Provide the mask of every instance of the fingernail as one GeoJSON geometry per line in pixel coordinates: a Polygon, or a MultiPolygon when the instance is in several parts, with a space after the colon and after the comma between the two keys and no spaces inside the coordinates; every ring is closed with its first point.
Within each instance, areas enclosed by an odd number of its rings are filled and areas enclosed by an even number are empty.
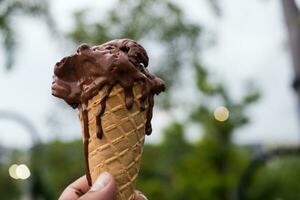
{"type": "Polygon", "coordinates": [[[100,174],[93,185],[92,186],[90,190],[91,191],[98,191],[102,189],[112,180],[112,177],[108,172],[104,172],[100,174]]]}
{"type": "Polygon", "coordinates": [[[136,191],[138,195],[144,199],[144,200],[148,200],[146,196],[141,192],[140,191],[136,191]]]}

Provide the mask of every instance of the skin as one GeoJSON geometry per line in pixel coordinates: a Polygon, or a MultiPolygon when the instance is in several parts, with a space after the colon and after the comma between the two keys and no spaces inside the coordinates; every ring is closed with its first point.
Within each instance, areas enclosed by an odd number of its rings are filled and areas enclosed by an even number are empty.
{"type": "MultiPolygon", "coordinates": [[[[114,197],[116,189],[115,181],[113,179],[103,188],[97,191],[90,191],[90,185],[89,187],[86,177],[87,176],[83,176],[78,179],[69,185],[64,191],[59,198],[59,200],[114,200],[114,197]]],[[[136,191],[136,195],[135,200],[146,200],[140,192],[136,191]]]]}

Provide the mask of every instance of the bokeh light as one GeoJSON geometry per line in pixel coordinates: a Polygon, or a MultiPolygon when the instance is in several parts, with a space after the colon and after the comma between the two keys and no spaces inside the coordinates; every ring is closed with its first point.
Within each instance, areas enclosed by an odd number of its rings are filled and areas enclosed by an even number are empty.
{"type": "Polygon", "coordinates": [[[30,177],[31,174],[29,168],[24,164],[19,165],[16,169],[16,174],[19,179],[23,179],[24,180],[30,177]]]}
{"type": "Polygon", "coordinates": [[[28,167],[24,164],[19,165],[15,164],[14,164],[9,167],[9,175],[14,179],[22,179],[24,180],[30,177],[31,173],[28,167]]]}
{"type": "Polygon", "coordinates": [[[214,116],[217,121],[222,121],[220,122],[226,121],[229,117],[229,111],[226,107],[222,106],[217,107],[214,111],[214,116]]]}
{"type": "Polygon", "coordinates": [[[14,179],[18,179],[16,172],[16,170],[18,166],[17,164],[14,164],[10,166],[9,169],[9,175],[14,179]]]}

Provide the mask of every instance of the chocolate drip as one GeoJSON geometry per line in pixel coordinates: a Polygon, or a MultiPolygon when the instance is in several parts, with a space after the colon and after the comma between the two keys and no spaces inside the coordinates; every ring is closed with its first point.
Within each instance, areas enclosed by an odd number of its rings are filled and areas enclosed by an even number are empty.
{"type": "Polygon", "coordinates": [[[142,83],[142,96],[140,99],[140,110],[145,111],[145,102],[148,101],[147,120],[145,128],[145,134],[150,135],[152,130],[151,125],[152,112],[154,103],[154,95],[164,91],[165,87],[163,80],[153,75],[146,69],[149,61],[148,56],[144,48],[135,41],[128,39],[120,39],[108,42],[104,44],[92,47],[88,45],[84,44],[79,47],[76,54],[64,58],[55,65],[52,87],[52,94],[57,97],[64,99],[71,107],[76,108],[81,105],[84,128],[84,145],[86,160],[87,177],[90,185],[91,179],[89,172],[88,157],[88,145],[89,139],[88,126],[87,103],[89,99],[98,94],[101,89],[105,86],[107,88],[101,101],[99,111],[96,115],[97,136],[100,140],[103,136],[103,132],[101,122],[101,117],[105,111],[106,102],[113,87],[118,84],[124,89],[125,103],[127,109],[131,109],[133,105],[134,101],[133,87],[136,82],[142,83]]]}
{"type": "Polygon", "coordinates": [[[108,98],[113,87],[114,86],[111,86],[107,88],[105,92],[103,97],[100,102],[100,107],[98,112],[96,116],[96,130],[97,138],[102,139],[103,135],[103,131],[102,126],[101,117],[105,111],[106,103],[107,98],[108,98]]]}
{"type": "Polygon", "coordinates": [[[81,107],[81,113],[83,121],[84,143],[84,153],[85,157],[86,175],[87,179],[90,186],[92,185],[92,182],[89,168],[88,155],[88,146],[90,135],[89,136],[88,120],[87,103],[83,103],[81,107]]]}
{"type": "Polygon", "coordinates": [[[127,90],[126,88],[124,92],[125,96],[125,104],[127,109],[131,109],[133,105],[134,101],[134,97],[133,95],[132,88],[127,88],[127,90]]]}
{"type": "Polygon", "coordinates": [[[149,108],[150,108],[152,109],[148,109],[147,117],[146,126],[145,126],[146,128],[145,133],[147,134],[145,135],[150,135],[152,132],[152,128],[151,121],[153,113],[154,100],[154,96],[153,95],[149,97],[148,100],[149,108]]]}

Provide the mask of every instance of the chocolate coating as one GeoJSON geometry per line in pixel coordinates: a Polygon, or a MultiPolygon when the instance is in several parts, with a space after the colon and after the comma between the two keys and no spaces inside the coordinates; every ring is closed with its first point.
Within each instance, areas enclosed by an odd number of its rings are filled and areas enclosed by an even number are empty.
{"type": "Polygon", "coordinates": [[[97,133],[97,137],[101,140],[103,133],[101,123],[101,116],[104,112],[106,102],[113,87],[118,84],[124,89],[126,109],[132,109],[134,98],[132,90],[135,82],[141,82],[142,86],[142,96],[140,100],[140,110],[145,111],[145,101],[148,102],[149,108],[147,111],[146,134],[150,135],[152,130],[151,125],[152,112],[154,103],[154,95],[159,93],[165,90],[165,86],[164,81],[150,73],[146,68],[148,66],[149,60],[147,53],[143,47],[133,40],[127,39],[118,39],[96,46],[92,47],[86,44],[81,45],[73,55],[65,57],[55,65],[52,87],[52,94],[57,97],[64,99],[71,107],[79,109],[82,115],[84,127],[84,139],[87,176],[89,182],[91,185],[88,162],[88,138],[89,140],[87,110],[88,100],[97,95],[100,90],[107,86],[100,105],[99,111],[96,117],[97,133]]]}

